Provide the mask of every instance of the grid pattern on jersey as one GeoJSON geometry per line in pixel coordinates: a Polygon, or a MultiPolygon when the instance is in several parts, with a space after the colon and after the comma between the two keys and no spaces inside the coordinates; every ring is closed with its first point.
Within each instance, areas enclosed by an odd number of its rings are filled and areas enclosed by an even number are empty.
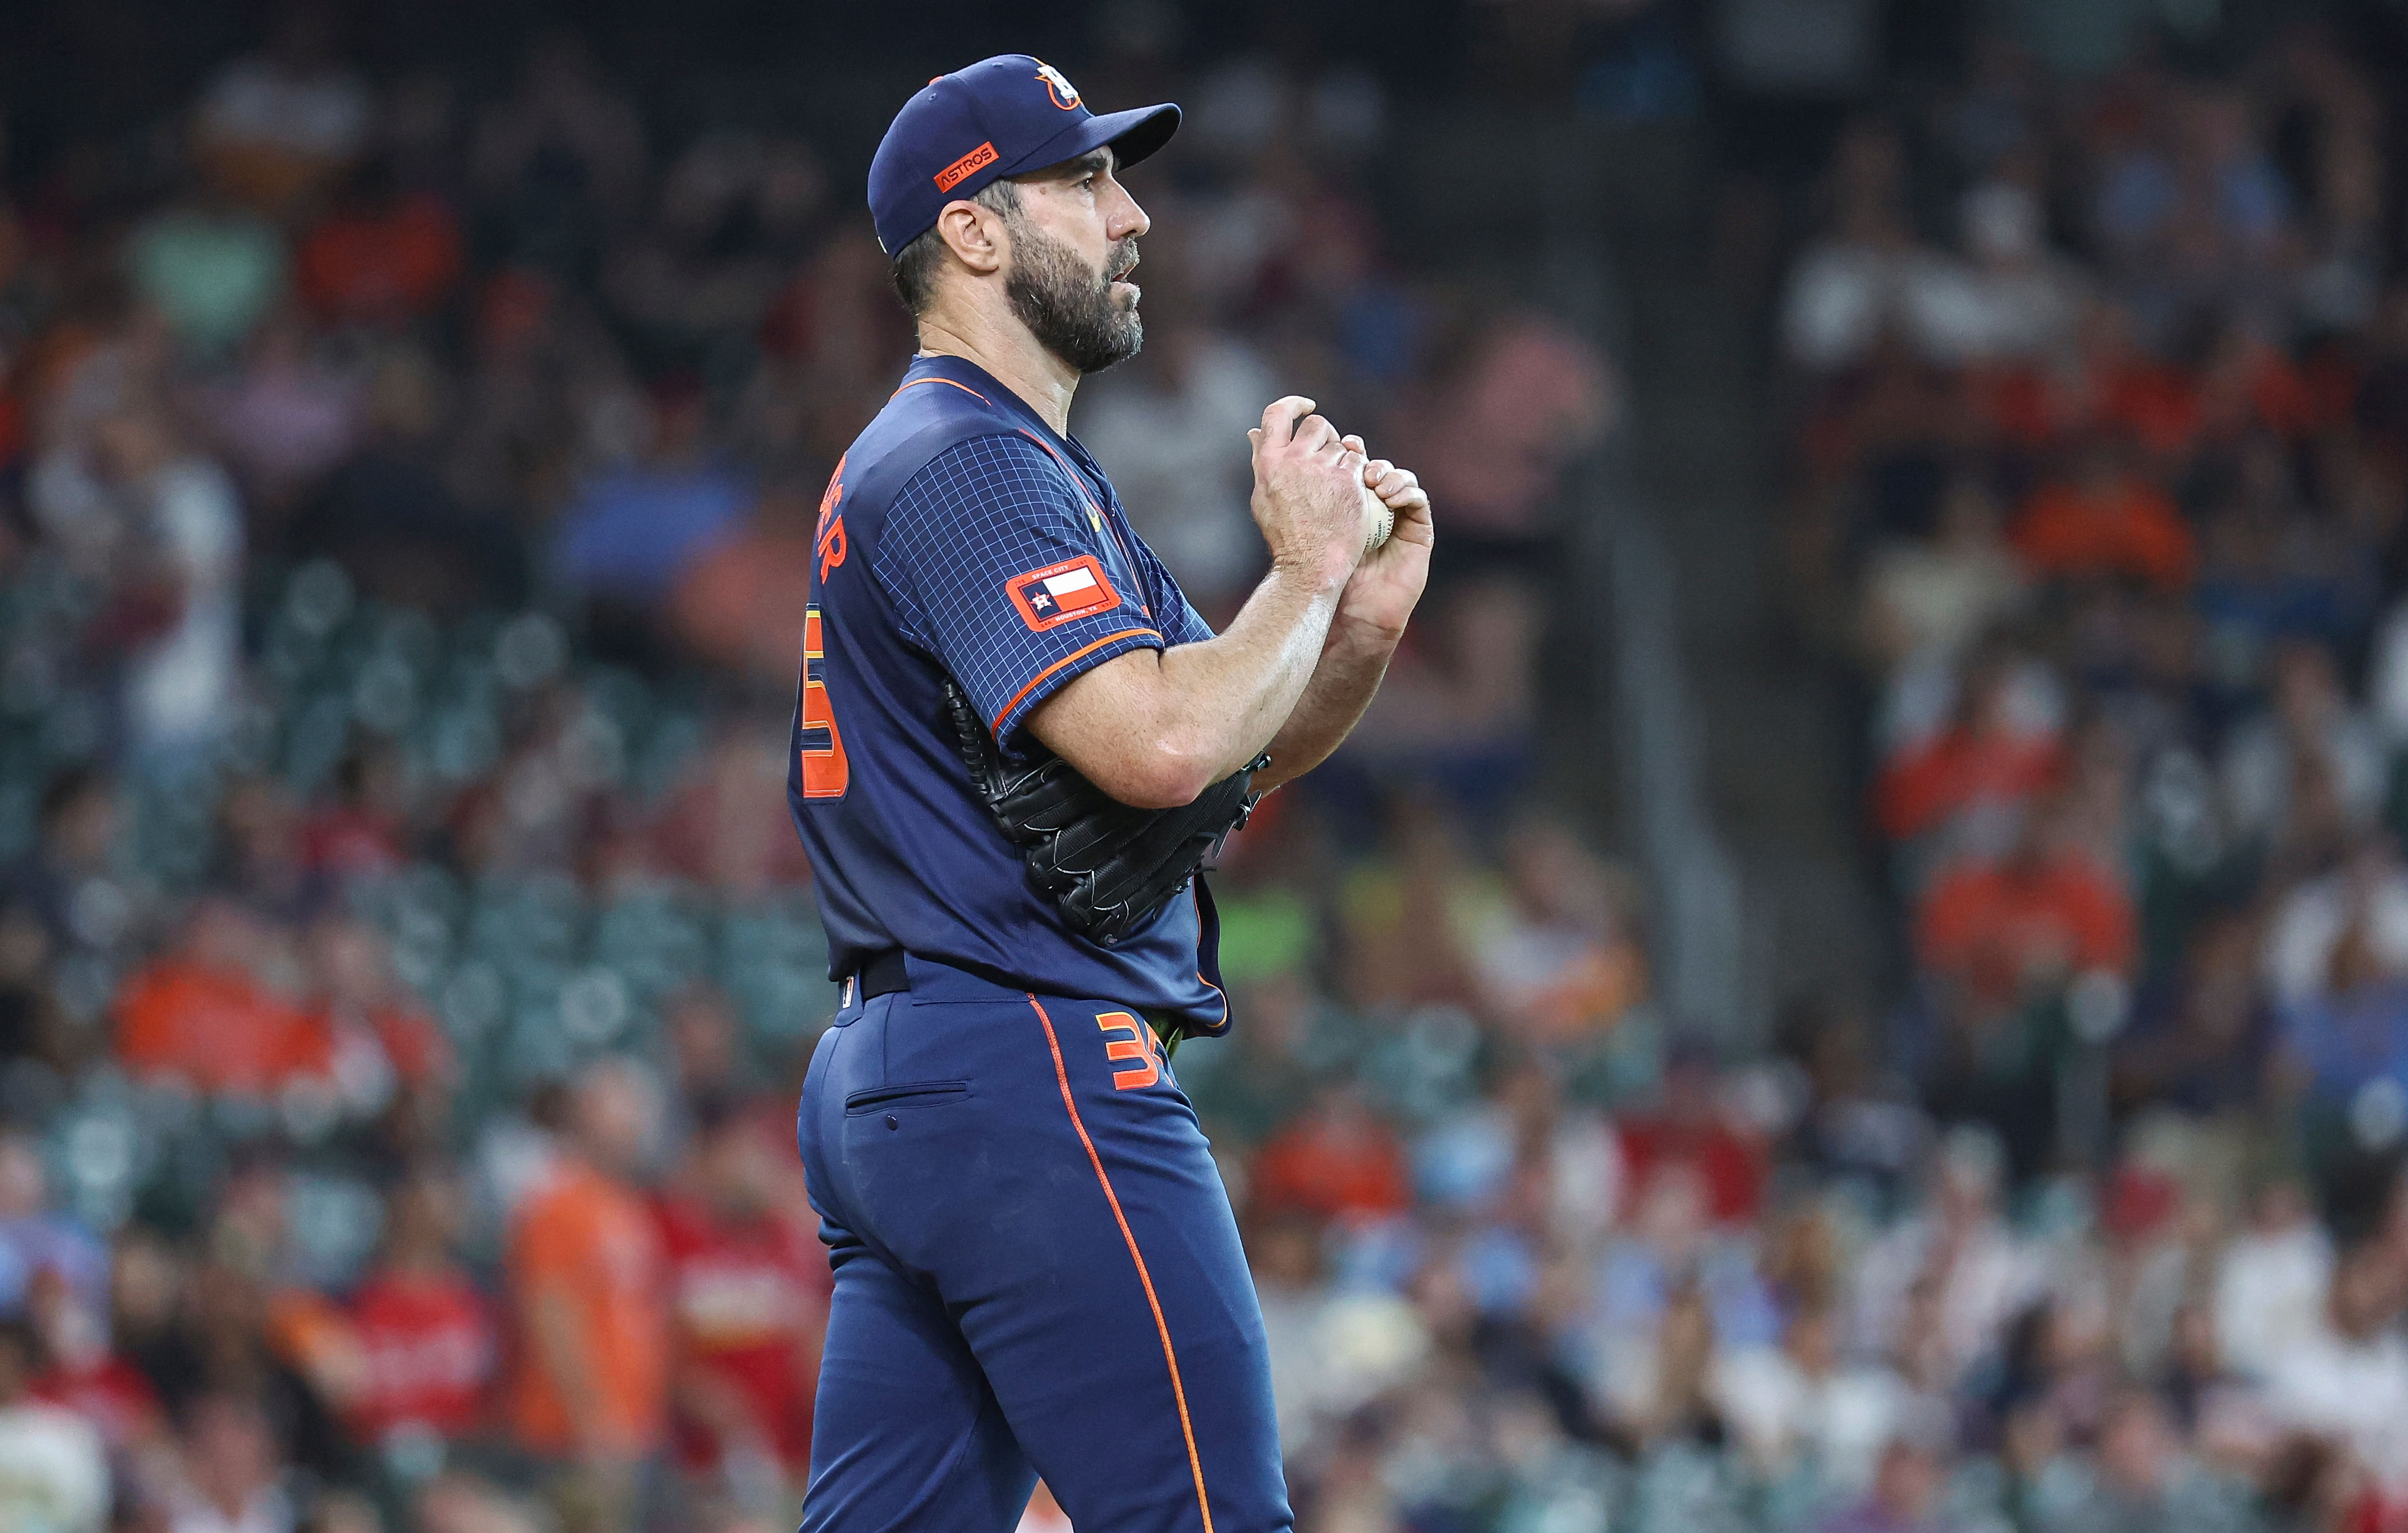
{"type": "Polygon", "coordinates": [[[1141,575],[1148,587],[1150,605],[1168,644],[1174,646],[1205,641],[1216,638],[1215,632],[1185,598],[1183,592],[1152,550],[1140,538],[1134,541],[1135,556],[1141,565],[1141,575]]]}
{"type": "Polygon", "coordinates": [[[960,442],[935,457],[907,482],[887,511],[870,568],[892,599],[910,641],[937,658],[958,681],[1000,740],[1009,740],[1031,710],[1083,671],[1136,648],[1163,648],[1166,638],[1143,611],[1115,539],[1094,532],[1084,495],[1063,466],[1038,445],[1016,434],[998,434],[960,442]],[[1010,599],[1006,586],[1018,575],[1091,554],[1107,569],[1121,598],[1119,605],[1039,632],[1031,629],[1010,599]]]}

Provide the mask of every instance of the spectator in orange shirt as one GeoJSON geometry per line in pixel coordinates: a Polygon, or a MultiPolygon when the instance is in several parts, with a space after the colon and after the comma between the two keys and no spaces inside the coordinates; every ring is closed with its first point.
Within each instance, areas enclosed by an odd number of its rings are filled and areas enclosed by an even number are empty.
{"type": "Polygon", "coordinates": [[[204,1094],[271,1095],[317,1063],[303,1012],[262,983],[253,971],[270,937],[258,918],[223,895],[203,895],[189,915],[179,945],[134,975],[120,996],[116,1050],[126,1067],[138,1076],[178,1076],[204,1094]]]}
{"type": "Polygon", "coordinates": [[[1392,1130],[1370,1109],[1357,1089],[1342,1084],[1324,1089],[1312,1108],[1263,1146],[1254,1168],[1254,1198],[1259,1210],[1299,1211],[1322,1218],[1342,1217],[1373,1219],[1398,1213],[1411,1207],[1412,1190],[1405,1153],[1392,1130]]]}
{"type": "Polygon", "coordinates": [[[2136,952],[2135,920],[2128,897],[2089,854],[2065,842],[2057,813],[2034,814],[2009,855],[1992,864],[1969,859],[1941,873],[1924,902],[1917,921],[1916,948],[1924,967],[1984,1011],[2007,1010],[2087,972],[2128,973],[2136,952]]]}
{"type": "Polygon", "coordinates": [[[2187,585],[2196,563],[2195,537],[2166,492],[2128,467],[2123,450],[2107,438],[2095,438],[2075,453],[2071,477],[2044,484],[2027,505],[2011,536],[2015,547],[2042,576],[2061,579],[2124,577],[2172,590],[2187,585]]]}
{"type": "Polygon", "coordinates": [[[556,1166],[516,1211],[507,1239],[506,1268],[510,1308],[519,1334],[512,1375],[506,1388],[506,1424],[519,1447],[552,1466],[565,1491],[581,1503],[625,1511],[645,1463],[663,1442],[668,1389],[667,1308],[659,1235],[649,1206],[629,1181],[642,1158],[657,1117],[656,1095],[649,1080],[624,1060],[610,1057],[587,1067],[571,1091],[556,1166]]]}
{"type": "Polygon", "coordinates": [[[1882,833],[1893,841],[1907,840],[1943,827],[1966,814],[1987,806],[2020,805],[2052,782],[2063,767],[2063,751],[2057,735],[2016,716],[2013,658],[1995,651],[1969,662],[1958,689],[1955,716],[1943,729],[1914,744],[1885,765],[1874,786],[1874,810],[1882,833]]]}

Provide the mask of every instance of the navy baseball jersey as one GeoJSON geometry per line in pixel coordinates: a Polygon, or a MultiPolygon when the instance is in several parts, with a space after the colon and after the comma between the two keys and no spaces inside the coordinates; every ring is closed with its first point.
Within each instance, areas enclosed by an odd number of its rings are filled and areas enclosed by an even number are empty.
{"type": "Polygon", "coordinates": [[[1031,711],[1084,671],[1132,650],[1201,641],[1213,634],[1129,525],[1105,474],[1075,441],[1056,435],[1030,408],[978,366],[958,357],[922,357],[840,461],[818,514],[788,789],[793,817],[814,870],[835,979],[894,949],[1039,994],[1105,996],[1197,1034],[1225,1030],[1228,1009],[1211,973],[1205,913],[1195,895],[1171,900],[1150,925],[1107,949],[1071,931],[976,794],[943,710],[942,681],[953,677],[1008,752],[1035,748],[1024,728],[1031,711]]]}

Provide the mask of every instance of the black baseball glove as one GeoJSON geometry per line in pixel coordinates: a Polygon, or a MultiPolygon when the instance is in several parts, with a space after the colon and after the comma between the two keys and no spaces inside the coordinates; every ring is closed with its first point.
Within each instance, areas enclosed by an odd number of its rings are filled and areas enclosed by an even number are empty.
{"type": "Polygon", "coordinates": [[[1006,763],[989,731],[957,684],[947,679],[944,703],[972,781],[1005,834],[1020,848],[1034,882],[1054,897],[1070,927],[1107,948],[1147,924],[1168,901],[1183,890],[1227,833],[1243,825],[1259,795],[1249,791],[1252,775],[1269,762],[1264,754],[1182,808],[1155,810],[1123,805],[1088,781],[1067,762],[1048,752],[1026,763],[1006,763]]]}

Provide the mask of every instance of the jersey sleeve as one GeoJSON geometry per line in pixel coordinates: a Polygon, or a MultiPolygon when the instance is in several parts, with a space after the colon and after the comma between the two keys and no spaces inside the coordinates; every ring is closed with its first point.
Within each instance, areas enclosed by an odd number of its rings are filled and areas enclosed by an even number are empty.
{"type": "Polygon", "coordinates": [[[1136,554],[1142,576],[1149,588],[1149,607],[1156,616],[1167,645],[1171,646],[1206,641],[1217,637],[1211,625],[1197,612],[1174,580],[1149,546],[1139,540],[1136,554]]]}
{"type": "Polygon", "coordinates": [[[888,510],[875,563],[881,580],[898,595],[922,642],[959,683],[1000,742],[1009,745],[1029,712],[1083,671],[1133,649],[1165,647],[1164,634],[1147,611],[1146,593],[1122,590],[1101,553],[1083,498],[1042,448],[1013,435],[996,435],[956,444],[933,459],[908,481],[888,510]]]}

